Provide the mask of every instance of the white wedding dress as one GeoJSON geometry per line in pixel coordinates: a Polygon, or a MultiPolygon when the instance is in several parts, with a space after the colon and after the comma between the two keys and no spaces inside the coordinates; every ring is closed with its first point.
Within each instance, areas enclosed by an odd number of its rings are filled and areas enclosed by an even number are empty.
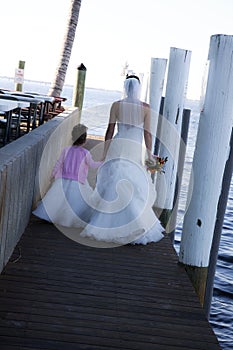
{"type": "Polygon", "coordinates": [[[91,201],[93,208],[92,214],[89,222],[81,233],[81,237],[88,237],[98,241],[111,242],[117,244],[146,244],[152,242],[156,242],[162,239],[164,229],[161,225],[152,208],[154,203],[156,194],[154,186],[151,179],[151,175],[147,172],[142,160],[143,128],[143,123],[136,126],[119,122],[117,124],[117,133],[110,144],[106,159],[102,166],[98,169],[96,187],[93,193],[91,201]]]}

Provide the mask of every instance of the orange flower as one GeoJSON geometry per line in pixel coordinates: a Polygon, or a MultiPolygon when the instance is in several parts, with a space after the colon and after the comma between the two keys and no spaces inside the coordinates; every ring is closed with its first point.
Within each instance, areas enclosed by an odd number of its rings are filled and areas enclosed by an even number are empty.
{"type": "Polygon", "coordinates": [[[149,159],[145,160],[145,164],[148,171],[149,171],[153,174],[157,171],[161,173],[163,173],[165,172],[163,168],[168,159],[168,157],[163,158],[155,155],[153,158],[154,159],[149,159]]]}

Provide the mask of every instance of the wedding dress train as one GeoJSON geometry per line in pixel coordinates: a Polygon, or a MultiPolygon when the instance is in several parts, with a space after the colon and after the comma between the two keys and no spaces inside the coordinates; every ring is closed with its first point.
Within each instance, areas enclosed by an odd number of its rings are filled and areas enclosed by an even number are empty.
{"type": "Polygon", "coordinates": [[[134,126],[118,122],[118,132],[111,141],[106,159],[102,166],[98,169],[96,187],[92,196],[92,211],[89,222],[81,233],[81,237],[87,237],[92,238],[98,241],[111,242],[118,244],[146,244],[152,242],[156,242],[162,239],[164,229],[161,225],[152,208],[156,195],[155,189],[151,179],[151,175],[147,172],[143,164],[142,157],[143,125],[134,126]]]}

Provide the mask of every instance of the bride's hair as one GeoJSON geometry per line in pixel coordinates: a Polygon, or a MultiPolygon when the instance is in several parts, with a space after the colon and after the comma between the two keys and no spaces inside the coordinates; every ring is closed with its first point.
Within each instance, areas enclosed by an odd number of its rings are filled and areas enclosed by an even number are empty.
{"type": "Polygon", "coordinates": [[[128,75],[124,83],[124,88],[125,94],[127,97],[134,98],[139,98],[140,94],[140,79],[135,75],[128,75]]]}

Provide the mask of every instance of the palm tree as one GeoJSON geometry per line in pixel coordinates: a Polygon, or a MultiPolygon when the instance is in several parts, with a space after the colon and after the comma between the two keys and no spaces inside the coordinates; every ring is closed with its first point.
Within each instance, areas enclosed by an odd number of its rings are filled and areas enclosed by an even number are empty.
{"type": "Polygon", "coordinates": [[[81,4],[81,0],[70,0],[70,6],[67,24],[67,28],[65,34],[61,52],[59,61],[55,73],[54,79],[52,83],[48,94],[51,96],[60,96],[62,91],[69,62],[75,36],[76,29],[78,22],[79,15],[81,4]]]}

